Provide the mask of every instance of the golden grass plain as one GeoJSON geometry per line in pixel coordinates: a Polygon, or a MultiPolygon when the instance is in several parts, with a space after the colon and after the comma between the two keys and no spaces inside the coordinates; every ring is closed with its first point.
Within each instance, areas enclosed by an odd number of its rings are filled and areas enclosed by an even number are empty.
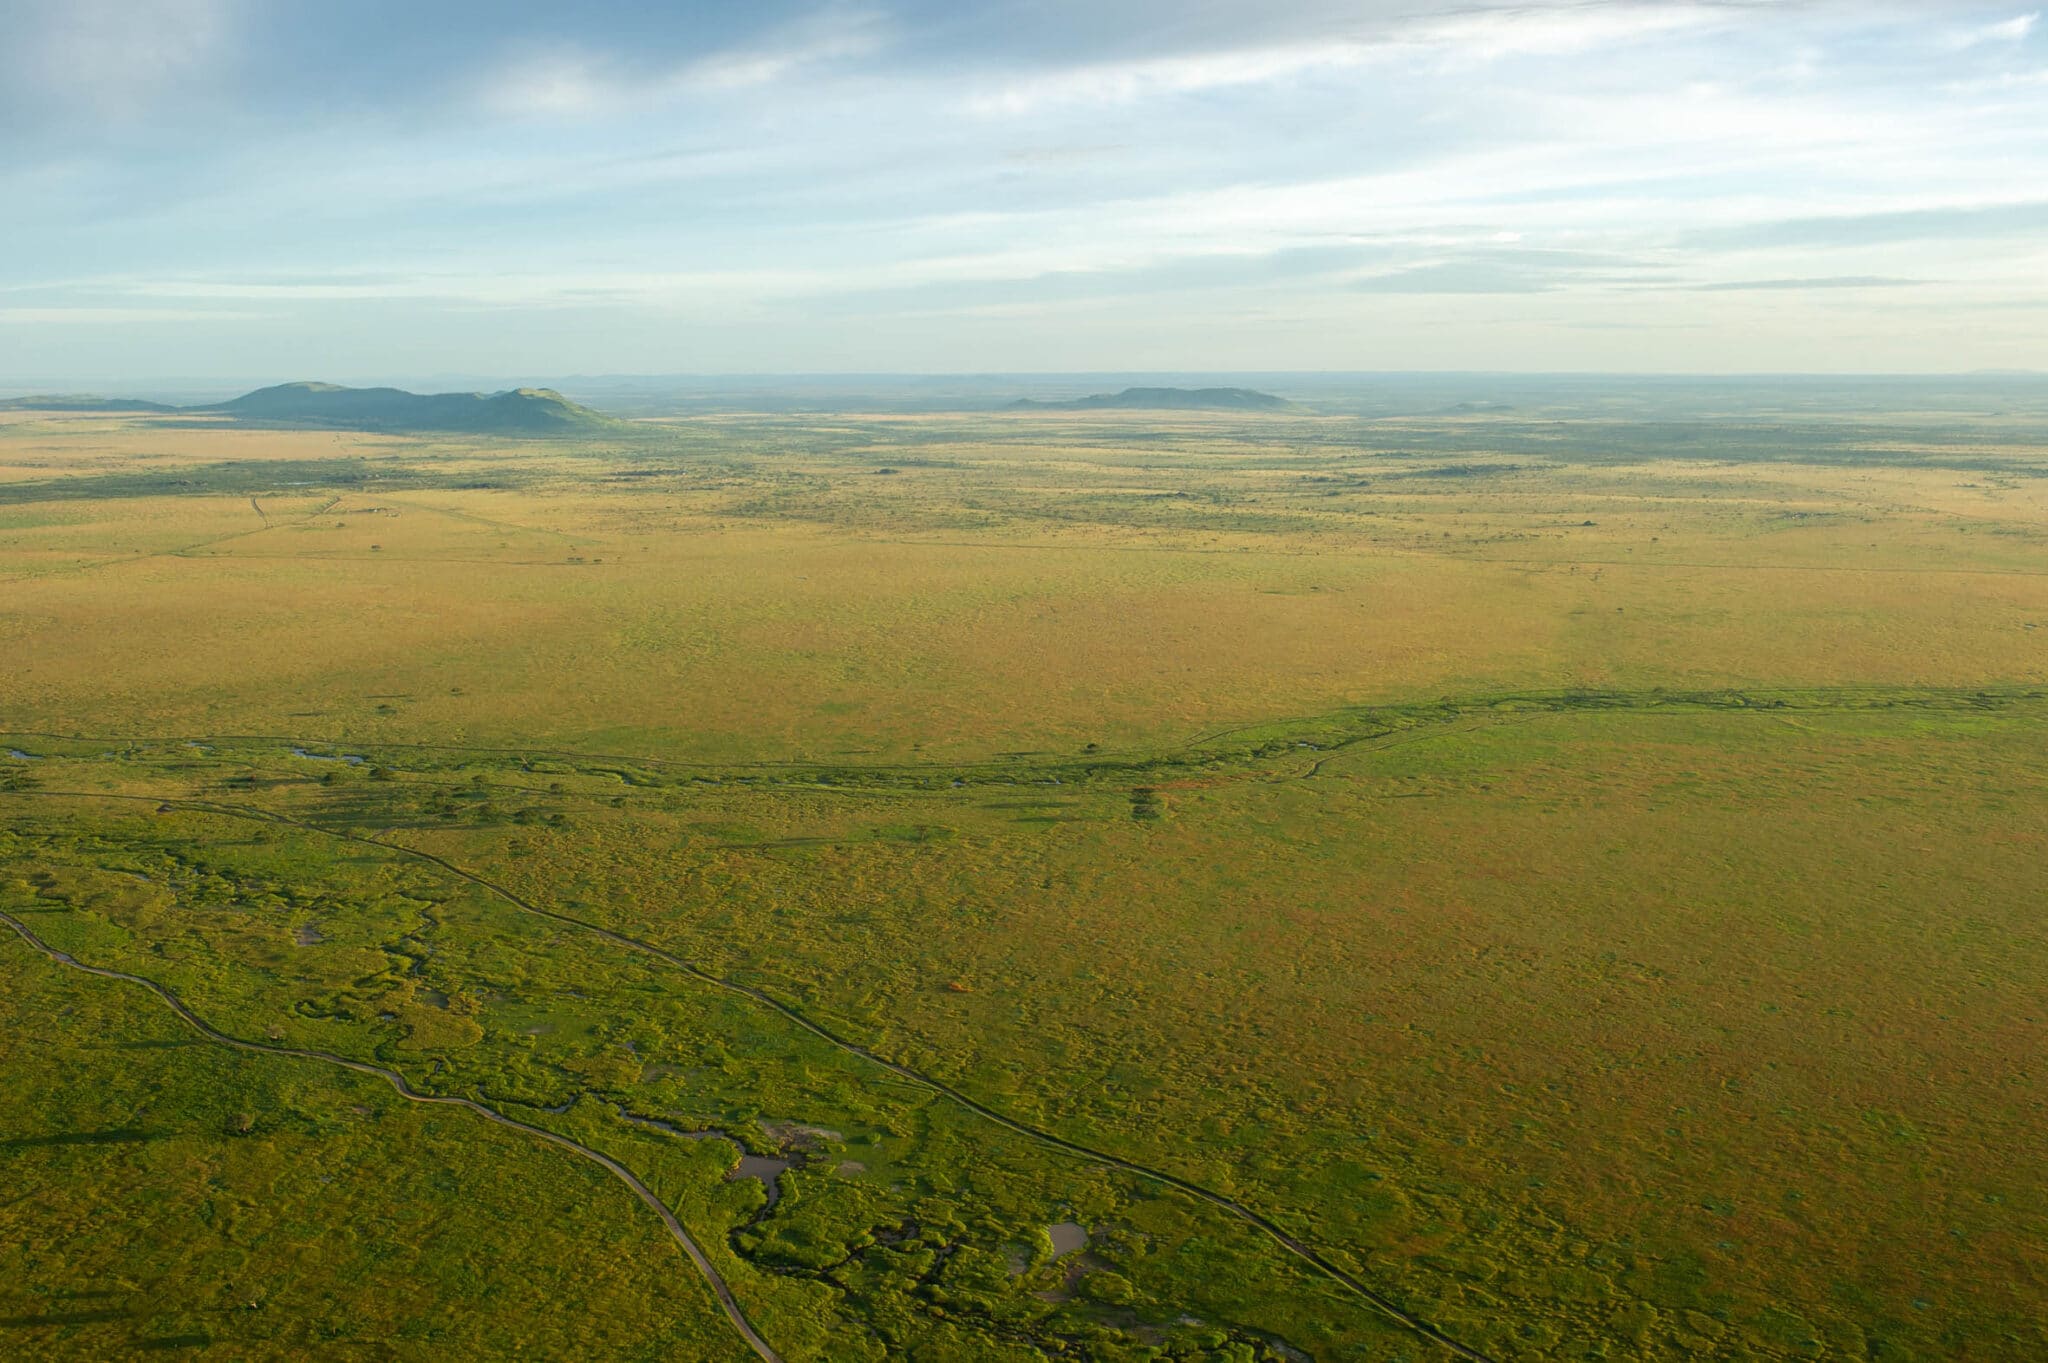
{"type": "Polygon", "coordinates": [[[44,501],[0,508],[0,643],[15,661],[0,713],[7,727],[143,734],[273,733],[330,739],[511,743],[716,759],[971,759],[996,752],[1183,742],[1211,728],[1400,697],[1552,686],[1963,684],[2048,677],[2048,608],[2048,504],[2037,481],[1919,468],[1708,467],[1696,463],[1529,467],[1433,479],[1370,457],[1289,456],[1286,425],[1265,446],[1183,430],[1188,453],[1132,452],[1076,421],[1019,440],[1012,420],[879,422],[855,454],[754,451],[740,434],[721,463],[655,454],[449,447],[324,433],[216,432],[65,421],[32,443],[40,469],[165,475],[230,459],[270,460],[286,485],[290,462],[358,458],[486,484],[516,469],[518,487],[299,490],[44,501]]]}

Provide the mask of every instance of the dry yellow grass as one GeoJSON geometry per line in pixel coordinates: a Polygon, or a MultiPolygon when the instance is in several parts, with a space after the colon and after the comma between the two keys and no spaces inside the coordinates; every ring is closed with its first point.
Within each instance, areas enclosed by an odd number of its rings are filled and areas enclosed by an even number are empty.
{"type": "Polygon", "coordinates": [[[859,459],[790,453],[717,468],[656,453],[434,446],[384,438],[77,422],[36,429],[34,471],[88,476],[199,468],[230,458],[282,461],[262,495],[132,496],[0,506],[0,636],[16,665],[0,694],[0,724],[88,732],[271,732],[302,737],[557,745],[724,758],[968,756],[1180,741],[1214,727],[1368,700],[1546,685],[1965,683],[2048,677],[2048,583],[2042,565],[2048,506],[2037,483],[1939,469],[1696,465],[1516,467],[1435,480],[1385,460],[1294,458],[1286,444],[1209,447],[1200,428],[1180,434],[1187,450],[1137,455],[1056,421],[1019,444],[1011,423],[914,423],[920,443],[862,447],[859,459]],[[294,488],[287,464],[343,457],[430,472],[444,485],[294,488]]]}

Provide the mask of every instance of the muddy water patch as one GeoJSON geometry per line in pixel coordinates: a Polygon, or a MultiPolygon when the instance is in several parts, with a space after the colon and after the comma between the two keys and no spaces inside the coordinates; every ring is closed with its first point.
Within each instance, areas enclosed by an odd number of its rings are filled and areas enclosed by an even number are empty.
{"type": "Polygon", "coordinates": [[[300,747],[290,748],[291,755],[304,759],[318,761],[338,761],[351,766],[360,766],[368,760],[363,756],[347,754],[327,754],[312,752],[300,747]]]}
{"type": "Polygon", "coordinates": [[[794,1166],[795,1161],[788,1158],[742,1154],[737,1164],[724,1177],[729,1182],[749,1178],[760,1179],[766,1194],[766,1208],[772,1209],[781,1196],[779,1181],[782,1174],[794,1166]]]}
{"type": "Polygon", "coordinates": [[[1047,1232],[1055,1259],[1084,1250],[1089,1242],[1088,1232],[1080,1225],[1072,1222],[1063,1222],[1048,1226],[1047,1232]]]}
{"type": "MultiPolygon", "coordinates": [[[[784,1172],[805,1162],[805,1153],[800,1149],[777,1155],[758,1155],[747,1152],[743,1143],[730,1132],[717,1128],[685,1130],[665,1120],[634,1113],[622,1107],[615,1107],[614,1112],[623,1121],[679,1138],[694,1141],[717,1139],[730,1143],[740,1151],[737,1161],[723,1176],[728,1183],[749,1178],[761,1180],[766,1196],[765,1211],[774,1207],[781,1196],[779,1180],[784,1172]]],[[[764,1129],[810,1131],[816,1129],[792,1127],[769,1127],[764,1124],[764,1129]]]]}
{"type": "Polygon", "coordinates": [[[322,934],[314,927],[310,925],[303,925],[294,929],[294,938],[297,945],[302,946],[310,946],[320,944],[326,940],[322,934]]]}

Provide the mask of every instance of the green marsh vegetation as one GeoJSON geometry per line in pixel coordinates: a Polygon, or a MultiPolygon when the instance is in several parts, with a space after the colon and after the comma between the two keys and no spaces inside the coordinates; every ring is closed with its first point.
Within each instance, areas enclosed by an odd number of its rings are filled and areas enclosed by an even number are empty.
{"type": "MultiPolygon", "coordinates": [[[[1727,434],[1518,421],[1056,414],[975,418],[697,418],[558,447],[203,430],[87,418],[23,426],[0,458],[0,560],[13,669],[1,691],[0,909],[79,961],[156,980],[223,1034],[372,1063],[610,1155],[669,1205],[781,1357],[1455,1358],[1743,1358],[2018,1357],[2040,1349],[2048,1188],[2017,1153],[2040,1144],[2044,984],[2037,872],[2048,831],[2048,485],[2034,436],[1991,425],[1936,442],[1908,422],[1727,434]]],[[[650,1209],[588,1161],[333,1067],[212,1047],[140,987],[71,973],[2,936],[19,1104],[8,1157],[34,1194],[0,1208],[23,1260],[2,1332],[59,1357],[142,1346],[281,1358],[325,1327],[365,1357],[401,1356],[425,1316],[451,1355],[744,1356],[745,1346],[650,1209]],[[202,1188],[236,1218],[198,1237],[202,1188]]]]}

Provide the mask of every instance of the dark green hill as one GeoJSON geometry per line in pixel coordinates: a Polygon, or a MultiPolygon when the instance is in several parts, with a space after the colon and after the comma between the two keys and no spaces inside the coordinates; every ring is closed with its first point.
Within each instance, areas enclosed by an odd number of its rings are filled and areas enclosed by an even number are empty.
{"type": "Polygon", "coordinates": [[[1114,394],[1097,394],[1067,401],[1050,402],[1023,398],[1008,405],[1010,409],[1073,410],[1123,409],[1128,410],[1197,410],[1264,411],[1287,410],[1293,405],[1284,399],[1251,389],[1226,387],[1210,388],[1131,387],[1114,394]]]}
{"type": "Polygon", "coordinates": [[[295,382],[264,388],[212,407],[183,409],[192,412],[219,412],[247,422],[382,431],[424,431],[485,434],[546,435],[570,434],[612,427],[614,421],[568,400],[553,390],[523,388],[488,394],[476,393],[416,394],[393,388],[351,388],[316,382],[295,382]]]}

